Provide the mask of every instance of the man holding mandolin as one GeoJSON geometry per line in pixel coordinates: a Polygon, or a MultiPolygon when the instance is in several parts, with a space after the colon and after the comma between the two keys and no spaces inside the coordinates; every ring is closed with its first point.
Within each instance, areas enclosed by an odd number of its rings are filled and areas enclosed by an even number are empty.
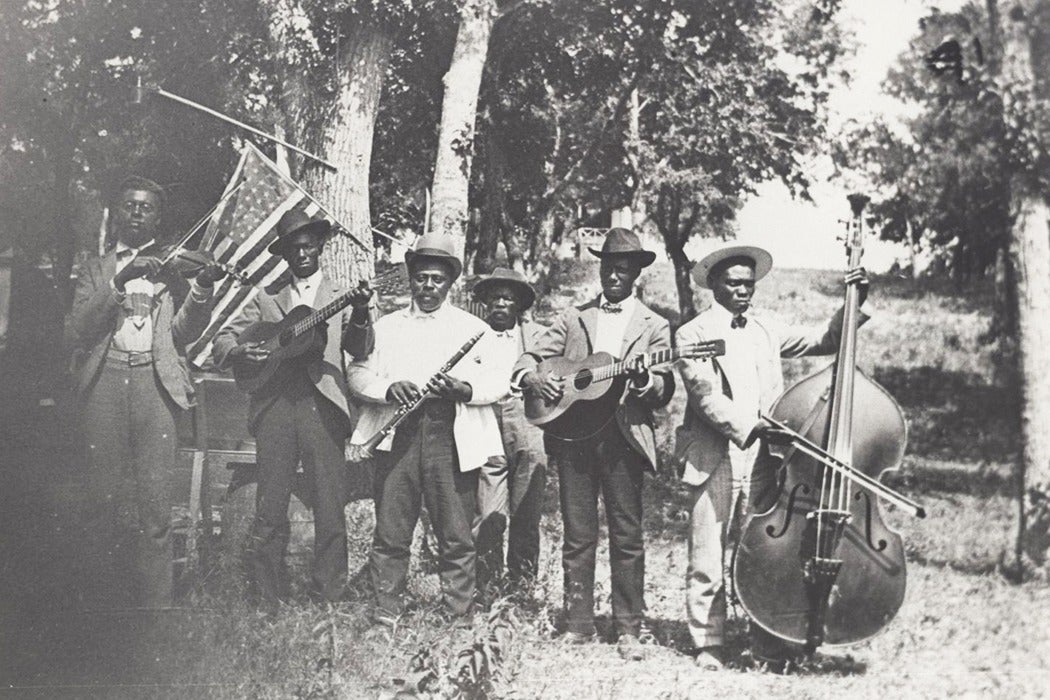
{"type": "Polygon", "coordinates": [[[283,563],[290,532],[287,511],[297,467],[301,461],[313,496],[315,539],[312,581],[314,593],[328,601],[337,601],[343,596],[347,571],[345,508],[347,486],[344,446],[352,425],[344,372],[343,351],[350,348],[344,328],[350,327],[347,305],[366,306],[371,293],[365,286],[344,292],[319,269],[319,258],[331,224],[296,209],[287,212],[277,224],[278,236],[268,250],[286,261],[290,270],[256,296],[214,339],[213,356],[218,367],[232,366],[240,384],[250,392],[249,432],[256,437],[259,476],[255,515],[250,538],[249,559],[253,584],[263,603],[272,606],[288,597],[283,563]],[[290,339],[283,346],[269,343],[274,337],[290,339]]]}
{"type": "MultiPolygon", "coordinates": [[[[559,469],[561,513],[564,525],[563,558],[565,588],[564,594],[567,628],[563,638],[569,643],[585,643],[594,639],[594,572],[599,529],[597,502],[601,493],[609,523],[613,618],[621,656],[640,661],[646,654],[640,638],[644,612],[644,547],[642,525],[642,490],[644,473],[657,467],[652,411],[667,404],[675,390],[671,369],[652,370],[649,366],[650,353],[670,350],[669,323],[632,295],[641,270],[653,262],[656,254],[643,249],[636,233],[616,227],[609,232],[601,249],[589,251],[600,259],[601,295],[585,304],[567,309],[515,366],[514,380],[527,394],[549,405],[557,405],[571,388],[558,374],[544,373],[542,363],[557,358],[582,361],[600,352],[626,363],[627,384],[615,383],[609,412],[590,435],[577,440],[558,439],[547,431],[546,450],[559,469]]],[[[591,414],[599,413],[597,402],[588,409],[591,414]]]]}

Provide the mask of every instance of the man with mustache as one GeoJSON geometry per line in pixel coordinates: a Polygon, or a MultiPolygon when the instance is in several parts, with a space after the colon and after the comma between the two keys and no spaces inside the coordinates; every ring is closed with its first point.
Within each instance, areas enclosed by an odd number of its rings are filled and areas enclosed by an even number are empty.
{"type": "Polygon", "coordinates": [[[556,401],[564,394],[560,381],[549,375],[545,380],[535,369],[544,358],[563,357],[581,360],[601,350],[620,360],[637,357],[614,417],[599,433],[585,440],[571,442],[546,437],[547,452],[558,468],[564,536],[562,551],[564,573],[564,601],[567,629],[562,639],[573,644],[586,643],[594,639],[594,571],[599,529],[597,503],[601,494],[609,524],[613,619],[620,654],[626,659],[641,660],[647,654],[641,636],[644,613],[644,573],[645,557],[642,524],[642,490],[644,473],[656,470],[656,453],[652,411],[667,404],[674,391],[674,378],[669,369],[654,371],[645,365],[645,354],[670,348],[669,323],[633,296],[634,285],[643,268],[655,261],[655,254],[643,249],[636,233],[616,227],[608,233],[601,250],[590,250],[600,261],[601,294],[585,304],[565,310],[539,340],[536,347],[520,357],[514,372],[515,383],[549,401],[556,401]]]}
{"type": "Polygon", "coordinates": [[[351,443],[364,444],[384,426],[400,407],[412,405],[427,387],[432,394],[379,445],[375,463],[374,494],[376,521],[369,567],[375,596],[373,619],[379,625],[394,625],[404,610],[412,535],[424,504],[438,542],[443,609],[450,619],[463,618],[471,612],[476,588],[476,555],[472,529],[477,511],[478,468],[504,449],[492,407],[509,391],[509,376],[500,371],[490,344],[493,338],[484,336],[449,372],[437,372],[472,336],[490,330],[485,321],[446,302],[449,289],[463,269],[448,235],[427,233],[405,255],[412,301],[407,307],[385,315],[372,325],[366,308],[356,309],[353,318],[355,361],[348,370],[349,389],[361,404],[361,416],[351,443]]]}
{"type": "Polygon", "coordinates": [[[89,540],[82,552],[95,570],[79,578],[86,588],[87,605],[164,608],[172,605],[173,577],[171,541],[171,476],[176,458],[176,414],[193,405],[193,391],[185,359],[185,347],[199,337],[209,321],[209,302],[215,282],[226,274],[215,263],[205,266],[187,290],[185,280],[162,269],[161,260],[152,252],[163,216],[165,191],[155,182],[134,175],[121,182],[111,208],[116,247],[104,256],[87,261],[78,271],[73,310],[66,322],[66,344],[72,351],[73,376],[84,438],[87,443],[87,472],[91,522],[85,527],[89,540]]]}

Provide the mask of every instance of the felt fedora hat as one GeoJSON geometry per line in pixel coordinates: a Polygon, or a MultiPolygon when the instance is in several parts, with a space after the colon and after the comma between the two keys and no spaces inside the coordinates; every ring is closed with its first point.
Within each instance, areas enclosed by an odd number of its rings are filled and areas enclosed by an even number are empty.
{"type": "Polygon", "coordinates": [[[521,312],[531,307],[535,300],[536,294],[533,288],[519,272],[507,268],[497,267],[493,272],[478,279],[472,289],[472,293],[477,300],[483,301],[485,296],[491,288],[499,284],[504,284],[515,290],[521,301],[521,312]]]}
{"type": "Polygon", "coordinates": [[[331,228],[330,222],[324,219],[313,218],[300,209],[294,209],[287,212],[282,216],[277,225],[277,237],[268,247],[267,251],[274,255],[282,255],[284,247],[290,237],[298,233],[306,231],[320,235],[322,238],[328,234],[331,228]]]}
{"type": "Polygon", "coordinates": [[[615,256],[625,256],[637,258],[643,267],[650,265],[656,260],[656,253],[644,249],[638,236],[632,231],[622,228],[613,228],[608,233],[600,250],[589,248],[590,253],[600,258],[615,256]]]}
{"type": "Polygon", "coordinates": [[[756,281],[765,276],[772,269],[772,255],[764,249],[756,246],[731,244],[722,246],[711,252],[694,264],[691,272],[694,279],[701,288],[710,288],[708,278],[712,270],[724,261],[736,258],[745,258],[753,261],[756,281]]]}
{"type": "Polygon", "coordinates": [[[450,264],[453,268],[453,279],[458,278],[462,271],[462,260],[456,255],[452,237],[439,233],[432,232],[421,235],[412,249],[405,252],[405,264],[410,268],[416,260],[429,258],[443,261],[450,264]]]}

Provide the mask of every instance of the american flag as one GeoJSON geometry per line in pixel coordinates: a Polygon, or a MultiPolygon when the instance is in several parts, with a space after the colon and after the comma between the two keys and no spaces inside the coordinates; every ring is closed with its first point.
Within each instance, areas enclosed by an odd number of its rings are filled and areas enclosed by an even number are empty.
{"type": "Polygon", "coordinates": [[[211,251],[218,260],[238,267],[251,280],[249,285],[226,276],[212,295],[212,307],[209,325],[203,334],[189,349],[187,355],[196,366],[201,367],[210,356],[213,338],[226,322],[235,317],[251,300],[258,291],[275,281],[288,267],[283,259],[268,252],[267,247],[277,236],[276,225],[285,212],[302,206],[308,214],[315,215],[319,208],[291,179],[280,171],[277,165],[252,145],[248,143],[226,190],[228,197],[216,211],[205,234],[203,247],[211,251]]]}

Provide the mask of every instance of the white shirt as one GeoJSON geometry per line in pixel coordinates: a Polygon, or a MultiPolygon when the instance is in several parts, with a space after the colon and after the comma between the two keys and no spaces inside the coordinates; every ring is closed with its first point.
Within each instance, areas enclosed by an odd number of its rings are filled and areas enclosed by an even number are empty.
{"type": "Polygon", "coordinates": [[[593,352],[606,352],[618,359],[622,359],[620,355],[627,327],[635,310],[637,302],[634,296],[630,296],[613,306],[618,306],[621,310],[617,313],[602,310],[601,306],[610,303],[602,293],[599,297],[598,317],[593,352]]]}
{"type": "MultiPolygon", "coordinates": [[[[493,355],[493,363],[501,374],[510,377],[514,366],[525,350],[522,327],[519,322],[513,327],[504,331],[496,331],[490,328],[489,335],[493,336],[490,342],[493,355]]],[[[515,386],[511,386],[511,393],[515,394],[520,393],[515,386]]]]}
{"type": "MultiPolygon", "coordinates": [[[[515,358],[507,363],[502,352],[505,338],[497,338],[485,322],[473,315],[446,303],[431,313],[422,312],[412,305],[384,316],[375,323],[375,347],[367,358],[350,362],[347,373],[348,384],[352,393],[363,402],[361,416],[350,442],[358,445],[371,438],[396,412],[397,406],[386,401],[386,392],[392,382],[410,380],[422,389],[430,379],[470,337],[480,332],[486,333],[448,374],[471,385],[472,397],[468,403],[457,403],[453,430],[461,472],[480,468],[490,457],[504,453],[503,443],[491,404],[496,403],[509,392],[509,374],[515,358]]],[[[393,432],[378,449],[390,450],[393,432]]]]}
{"type": "Polygon", "coordinates": [[[290,286],[291,304],[292,308],[303,305],[313,308],[323,274],[320,268],[307,278],[299,278],[293,274],[290,286]]]}
{"type": "MultiPolygon", "coordinates": [[[[756,323],[748,322],[742,327],[732,328],[734,314],[715,302],[710,312],[715,327],[721,332],[719,337],[724,338],[726,347],[724,356],[717,360],[727,376],[733,393],[732,402],[748,415],[759,416],[761,388],[760,389],[758,362],[763,349],[768,346],[768,338],[756,323]]],[[[730,442],[729,453],[734,479],[738,481],[747,480],[757,454],[758,440],[746,449],[742,449],[730,442]]]]}
{"type": "MultiPolygon", "coordinates": [[[[124,286],[124,294],[120,296],[123,318],[113,337],[113,345],[117,350],[140,352],[150,351],[152,347],[152,307],[155,288],[153,283],[143,276],[129,281],[124,286]]],[[[118,240],[116,246],[116,269],[118,273],[128,265],[142,249],[153,244],[152,240],[137,248],[133,248],[118,240]]]]}

